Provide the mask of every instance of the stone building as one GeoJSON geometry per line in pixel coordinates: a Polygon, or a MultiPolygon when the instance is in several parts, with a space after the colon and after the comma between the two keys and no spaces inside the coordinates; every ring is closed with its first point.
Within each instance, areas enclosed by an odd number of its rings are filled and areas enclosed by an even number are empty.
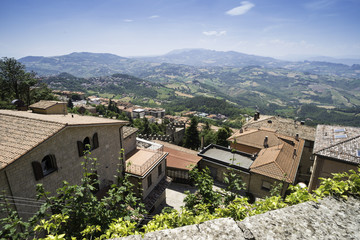
{"type": "Polygon", "coordinates": [[[135,185],[134,190],[142,199],[145,204],[146,211],[152,212],[163,202],[165,201],[166,195],[165,190],[172,180],[166,176],[166,165],[168,152],[164,152],[163,145],[138,138],[136,138],[137,128],[125,127],[124,128],[125,166],[125,172],[130,175],[130,181],[135,185]]]}
{"type": "Polygon", "coordinates": [[[332,177],[332,173],[346,172],[351,169],[356,170],[360,163],[360,128],[339,126],[318,125],[316,129],[316,133],[314,149],[315,162],[312,171],[311,179],[309,187],[309,191],[316,189],[320,183],[319,177],[325,178],[332,177]]]}
{"type": "Polygon", "coordinates": [[[42,100],[29,106],[29,107],[34,113],[47,114],[67,114],[67,104],[66,102],[50,101],[46,101],[42,100]]]}
{"type": "MultiPolygon", "coordinates": [[[[236,149],[230,149],[214,145],[209,145],[198,154],[203,158],[199,163],[200,167],[208,167],[214,179],[222,182],[224,177],[224,173],[228,173],[229,169],[235,170],[241,177],[246,186],[246,191],[251,193],[256,197],[261,197],[268,196],[273,185],[282,182],[283,184],[280,194],[284,196],[289,184],[295,184],[302,151],[304,143],[301,139],[294,139],[287,137],[278,135],[266,139],[266,135],[262,141],[265,147],[257,152],[249,148],[250,152],[243,152],[236,149]],[[277,144],[270,143],[274,140],[277,144]]],[[[260,132],[256,130],[254,133],[260,132]]]]}
{"type": "MultiPolygon", "coordinates": [[[[100,177],[100,191],[115,182],[114,177],[117,173],[118,165],[122,163],[119,159],[119,152],[123,146],[122,133],[122,127],[128,122],[103,118],[71,114],[38,114],[25,111],[0,110],[0,190],[10,197],[32,199],[36,199],[36,184],[42,183],[47,192],[54,194],[56,189],[62,187],[62,183],[65,179],[70,184],[80,184],[83,171],[82,163],[85,147],[90,146],[92,157],[98,158],[99,165],[97,172],[100,177]]],[[[23,204],[18,200],[13,201],[21,216],[26,218],[37,210],[23,204]]]]}
{"type": "Polygon", "coordinates": [[[306,183],[307,184],[309,183],[311,174],[310,170],[313,164],[314,160],[313,155],[312,156],[313,151],[315,135],[316,128],[305,125],[305,121],[299,121],[291,119],[282,118],[278,116],[273,116],[261,115],[258,112],[251,120],[244,124],[243,129],[257,129],[261,128],[272,129],[277,133],[286,136],[294,138],[299,138],[304,140],[304,149],[302,153],[302,156],[298,171],[297,177],[297,181],[306,183]]]}

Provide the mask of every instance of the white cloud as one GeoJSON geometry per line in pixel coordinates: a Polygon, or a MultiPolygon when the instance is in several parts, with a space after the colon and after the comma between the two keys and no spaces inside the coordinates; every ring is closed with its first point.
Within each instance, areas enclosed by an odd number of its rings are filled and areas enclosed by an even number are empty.
{"type": "Polygon", "coordinates": [[[252,8],[255,6],[253,3],[247,1],[243,1],[242,3],[241,1],[241,6],[236,7],[226,12],[227,15],[235,16],[240,15],[242,15],[246,13],[252,8]]]}
{"type": "Polygon", "coordinates": [[[311,10],[319,10],[330,7],[332,5],[336,3],[336,0],[316,0],[318,1],[313,1],[309,3],[305,4],[305,7],[311,10]]]}
{"type": "Polygon", "coordinates": [[[153,19],[161,17],[158,15],[153,15],[149,17],[149,19],[153,19]]]}
{"type": "Polygon", "coordinates": [[[219,36],[226,35],[226,31],[204,31],[203,34],[207,36],[219,36]]]}
{"type": "Polygon", "coordinates": [[[124,22],[133,22],[135,20],[129,19],[124,19],[124,22]]]}

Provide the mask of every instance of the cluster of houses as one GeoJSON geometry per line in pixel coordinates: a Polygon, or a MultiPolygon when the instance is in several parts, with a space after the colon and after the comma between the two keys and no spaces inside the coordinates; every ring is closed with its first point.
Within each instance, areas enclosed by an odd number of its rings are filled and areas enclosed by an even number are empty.
{"type": "Polygon", "coordinates": [[[98,158],[99,194],[104,192],[112,185],[119,170],[121,174],[129,174],[131,182],[136,186],[134,190],[142,199],[149,213],[155,210],[166,200],[166,188],[173,181],[189,183],[189,170],[197,166],[201,168],[207,167],[215,180],[222,182],[226,172],[236,171],[246,184],[246,192],[255,197],[268,196],[273,185],[282,182],[281,194],[285,196],[288,185],[301,183],[306,184],[310,192],[319,186],[319,177],[330,177],[332,173],[356,169],[360,162],[360,128],[337,126],[319,125],[315,128],[307,126],[302,122],[271,116],[262,116],[258,113],[239,130],[228,139],[229,144],[228,148],[211,144],[198,152],[159,140],[149,141],[138,137],[136,128],[128,127],[126,121],[67,113],[66,103],[53,101],[41,101],[30,106],[31,111],[0,110],[0,191],[9,197],[21,216],[27,218],[37,210],[38,205],[30,204],[36,201],[36,184],[42,183],[46,190],[54,194],[64,180],[72,184],[80,184],[83,171],[81,164],[86,146],[90,146],[92,157],[98,158]]]}

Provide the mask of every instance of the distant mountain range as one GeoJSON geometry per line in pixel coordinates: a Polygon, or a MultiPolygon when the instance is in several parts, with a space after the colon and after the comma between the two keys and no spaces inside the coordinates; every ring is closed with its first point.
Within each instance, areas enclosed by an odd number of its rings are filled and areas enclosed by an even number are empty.
{"type": "Polygon", "coordinates": [[[292,62],[279,60],[272,58],[245,54],[232,51],[226,52],[201,49],[183,49],[173,51],[163,56],[134,58],[127,58],[119,56],[113,54],[103,53],[75,52],[67,55],[51,57],[30,56],[19,59],[19,61],[26,65],[27,69],[37,72],[40,75],[52,75],[66,72],[78,77],[84,77],[105,76],[118,73],[129,74],[139,77],[143,77],[160,66],[176,68],[185,68],[200,68],[198,67],[217,68],[240,68],[250,66],[257,66],[267,68],[282,68],[290,70],[306,72],[314,74],[335,75],[345,77],[360,77],[360,65],[354,65],[350,66],[343,64],[315,61],[292,62]]]}
{"type": "Polygon", "coordinates": [[[268,57],[264,57],[246,54],[233,51],[229,51],[227,52],[211,50],[203,49],[181,49],[172,51],[167,54],[162,56],[152,57],[143,57],[138,60],[144,60],[149,62],[166,63],[179,64],[197,66],[211,66],[234,67],[243,67],[247,66],[256,65],[267,67],[278,67],[283,66],[285,62],[283,61],[268,57]]]}

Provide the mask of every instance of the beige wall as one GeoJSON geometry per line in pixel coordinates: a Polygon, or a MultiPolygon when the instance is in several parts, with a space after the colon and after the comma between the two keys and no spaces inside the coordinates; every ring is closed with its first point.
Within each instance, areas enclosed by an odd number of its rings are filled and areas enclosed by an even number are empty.
{"type": "Polygon", "coordinates": [[[145,199],[149,194],[162,179],[163,178],[165,177],[166,173],[166,158],[164,158],[159,162],[158,162],[148,174],[142,179],[143,193],[143,199],[145,199]],[[151,173],[152,179],[152,183],[150,187],[148,187],[148,183],[147,179],[150,175],[151,173]],[[159,175],[158,167],[161,165],[162,173],[159,175]]]}
{"type": "MultiPolygon", "coordinates": [[[[264,181],[269,182],[272,186],[275,182],[277,183],[281,182],[280,181],[269,177],[254,173],[251,173],[250,183],[249,190],[255,197],[261,197],[270,196],[270,191],[263,189],[262,186],[264,181]]],[[[284,196],[285,192],[287,189],[289,185],[289,184],[284,182],[283,185],[282,192],[281,190],[281,195],[284,196]]]]}
{"type": "Polygon", "coordinates": [[[329,159],[325,157],[320,156],[316,156],[315,159],[314,167],[309,187],[309,191],[312,191],[319,187],[321,181],[317,178],[321,177],[324,178],[328,178],[333,176],[332,173],[340,173],[348,171],[352,169],[355,170],[357,169],[357,165],[350,164],[342,161],[338,161],[329,159]]]}
{"type": "Polygon", "coordinates": [[[310,175],[311,177],[310,169],[315,161],[311,160],[313,149],[313,141],[311,146],[310,144],[309,146],[309,141],[305,140],[305,145],[303,149],[302,155],[300,161],[296,182],[303,182],[307,184],[308,185],[310,181],[310,175]]]}
{"type": "MultiPolygon", "coordinates": [[[[207,161],[201,160],[199,163],[200,168],[203,169],[206,167],[208,167],[210,171],[213,178],[218,181],[223,182],[224,178],[224,173],[228,174],[229,172],[228,168],[227,167],[212,163],[207,161]],[[216,169],[216,171],[213,170],[216,169]]],[[[250,177],[250,173],[248,173],[235,169],[236,173],[240,175],[242,180],[246,185],[246,189],[248,189],[250,177]]]]}
{"type": "Polygon", "coordinates": [[[125,153],[125,155],[132,151],[136,149],[136,133],[132,134],[125,139],[124,140],[123,146],[125,153]]]}
{"type": "Polygon", "coordinates": [[[34,112],[42,114],[67,114],[67,108],[66,103],[59,103],[46,109],[40,109],[36,108],[32,111],[34,112]]]}
{"type": "MultiPolygon", "coordinates": [[[[83,171],[81,164],[84,159],[78,155],[77,141],[83,141],[86,136],[91,139],[94,133],[98,133],[99,148],[92,150],[91,157],[98,158],[98,173],[100,176],[100,189],[115,181],[114,177],[117,173],[117,164],[119,163],[120,141],[119,131],[120,125],[116,126],[98,126],[76,127],[68,127],[17,160],[0,171],[0,175],[1,181],[4,177],[4,172],[6,171],[13,195],[19,197],[36,198],[36,184],[42,183],[45,189],[54,195],[56,189],[62,186],[64,180],[68,181],[71,185],[76,184],[80,184],[83,171]],[[49,174],[36,182],[32,166],[32,161],[37,161],[41,162],[44,157],[49,154],[55,155],[58,170],[49,174]]],[[[34,212],[34,210],[27,208],[29,207],[18,205],[19,212],[34,212]]],[[[6,189],[6,182],[0,181],[0,189],[6,189]]]]}
{"type": "Polygon", "coordinates": [[[166,158],[163,158],[163,159],[155,164],[152,168],[152,170],[142,177],[134,175],[130,175],[130,179],[129,177],[131,183],[134,184],[134,191],[138,194],[140,195],[139,190],[140,187],[142,191],[141,190],[142,199],[145,199],[156,186],[166,175],[166,158]],[[148,178],[151,173],[152,179],[152,183],[150,187],[148,187],[148,178]],[[162,173],[159,175],[158,167],[161,165],[162,173]]]}

